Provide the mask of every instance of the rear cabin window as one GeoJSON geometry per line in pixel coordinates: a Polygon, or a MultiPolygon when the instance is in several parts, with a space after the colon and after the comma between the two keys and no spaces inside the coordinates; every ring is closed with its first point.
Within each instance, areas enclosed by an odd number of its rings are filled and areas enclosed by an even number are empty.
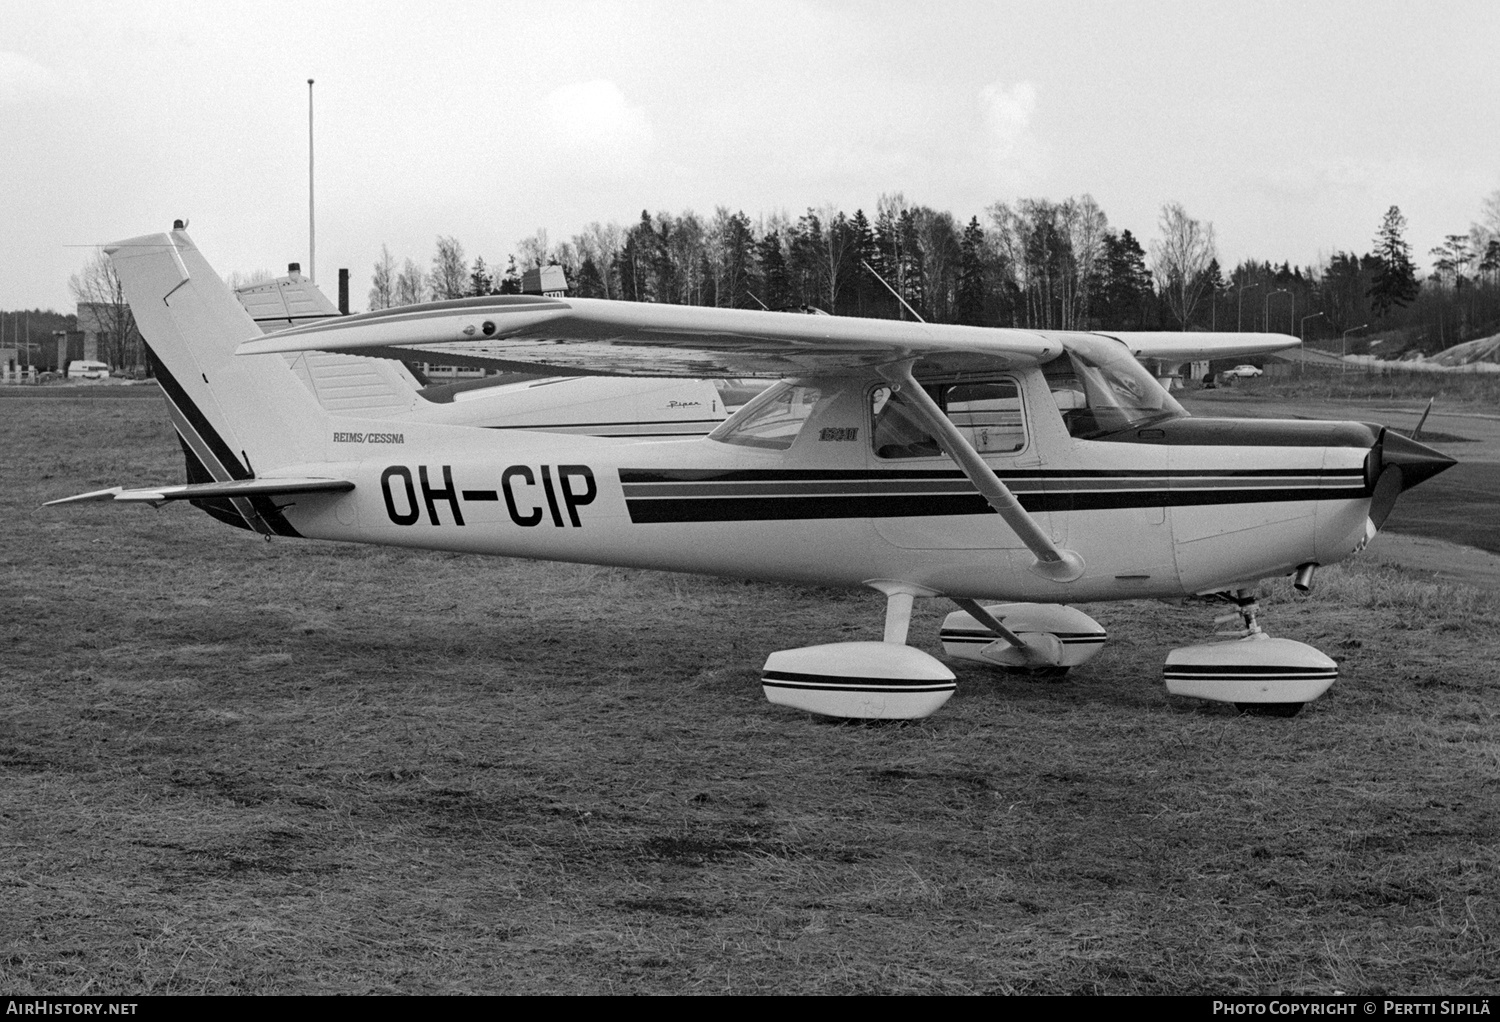
{"type": "MultiPolygon", "coordinates": [[[[1022,408],[1017,384],[1012,379],[992,381],[930,385],[924,388],[979,454],[1015,453],[1025,447],[1026,439],[1022,408]]],[[[877,457],[892,459],[935,457],[944,454],[938,444],[912,414],[910,404],[888,387],[878,387],[871,393],[872,446],[877,457]]]]}
{"type": "Polygon", "coordinates": [[[814,412],[825,399],[820,387],[785,383],[780,383],[769,388],[750,400],[743,409],[709,434],[709,438],[726,443],[773,450],[785,450],[790,448],[814,412]]]}

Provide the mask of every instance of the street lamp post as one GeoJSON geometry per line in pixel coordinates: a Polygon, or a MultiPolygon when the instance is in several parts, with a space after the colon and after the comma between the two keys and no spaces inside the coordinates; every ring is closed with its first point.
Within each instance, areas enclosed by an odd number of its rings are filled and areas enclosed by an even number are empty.
{"type": "Polygon", "coordinates": [[[1322,311],[1302,317],[1299,334],[1301,342],[1301,346],[1300,350],[1301,356],[1299,375],[1305,375],[1306,355],[1306,324],[1308,320],[1321,317],[1325,315],[1322,311]]]}
{"type": "Polygon", "coordinates": [[[1347,363],[1345,360],[1347,356],[1347,337],[1352,333],[1366,328],[1370,325],[1368,323],[1343,331],[1341,342],[1341,373],[1347,371],[1347,363]]]}
{"type": "Polygon", "coordinates": [[[1243,331],[1242,319],[1243,307],[1243,294],[1246,289],[1250,288],[1259,287],[1259,282],[1244,284],[1239,287],[1238,299],[1237,322],[1237,331],[1243,331]]]}

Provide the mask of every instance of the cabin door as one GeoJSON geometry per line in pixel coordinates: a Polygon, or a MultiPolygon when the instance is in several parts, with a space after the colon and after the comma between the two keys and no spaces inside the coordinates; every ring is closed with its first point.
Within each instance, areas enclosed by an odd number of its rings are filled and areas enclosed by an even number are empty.
{"type": "MultiPolygon", "coordinates": [[[[870,478],[872,519],[877,533],[892,545],[906,549],[958,549],[989,550],[1023,548],[1023,544],[911,414],[900,394],[878,385],[870,391],[870,478]]],[[[1067,545],[1067,516],[1045,511],[1045,484],[1027,424],[1027,408],[1016,378],[1002,376],[986,380],[926,385],[927,392],[1058,544],[1067,545]]]]}

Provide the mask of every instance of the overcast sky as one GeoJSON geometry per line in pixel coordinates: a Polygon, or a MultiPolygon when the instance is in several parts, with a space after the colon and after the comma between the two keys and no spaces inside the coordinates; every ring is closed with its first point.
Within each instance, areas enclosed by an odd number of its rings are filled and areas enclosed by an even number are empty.
{"type": "Polygon", "coordinates": [[[66,284],[97,244],[167,228],[179,216],[222,275],[308,262],[307,78],[316,78],[317,276],[331,294],[339,266],[353,269],[353,307],[362,309],[379,246],[428,263],[438,234],[458,236],[468,254],[498,264],[540,226],[562,241],[591,221],[632,223],[643,209],[711,213],[717,204],[757,215],[834,203],[851,213],[889,191],[966,219],[996,201],[1092,193],[1117,228],[1151,241],[1161,204],[1174,200],[1216,227],[1221,263],[1250,257],[1310,265],[1334,250],[1368,250],[1385,209],[1400,205],[1420,265],[1444,234],[1467,231],[1484,196],[1500,188],[1500,2],[1259,2],[950,2],[529,2],[82,3],[2,4],[0,26],[0,308],[72,308],[66,284]]]}

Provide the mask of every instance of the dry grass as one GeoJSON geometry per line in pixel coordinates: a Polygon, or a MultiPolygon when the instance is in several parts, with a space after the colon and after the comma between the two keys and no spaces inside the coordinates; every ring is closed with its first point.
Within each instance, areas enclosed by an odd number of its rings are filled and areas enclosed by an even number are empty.
{"type": "MultiPolygon", "coordinates": [[[[1323,571],[1312,599],[1270,586],[1267,626],[1339,657],[1344,679],[1296,720],[1264,720],[1166,696],[1159,675],[1166,648],[1204,639],[1212,609],[1190,603],[1099,606],[1113,642],[1063,684],[962,667],[958,696],[928,722],[880,726],[835,725],[764,703],[757,669],[770,649],[880,634],[879,597],[639,572],[276,541],[270,545],[188,510],[32,509],[44,499],[132,478],[176,478],[180,468],[158,401],[1,402],[4,546],[0,548],[0,988],[12,993],[353,992],[1495,992],[1499,881],[1494,598],[1375,565],[1323,571]]],[[[943,607],[922,607],[912,636],[932,652],[943,607]]]]}
{"type": "Polygon", "coordinates": [[[1381,372],[1352,366],[1347,368],[1306,365],[1278,365],[1264,377],[1236,380],[1233,385],[1236,391],[1246,396],[1285,399],[1325,400],[1330,399],[1375,400],[1426,399],[1436,397],[1443,408],[1465,408],[1492,412],[1500,403],[1500,374],[1458,371],[1448,372],[1393,369],[1381,372]]]}

